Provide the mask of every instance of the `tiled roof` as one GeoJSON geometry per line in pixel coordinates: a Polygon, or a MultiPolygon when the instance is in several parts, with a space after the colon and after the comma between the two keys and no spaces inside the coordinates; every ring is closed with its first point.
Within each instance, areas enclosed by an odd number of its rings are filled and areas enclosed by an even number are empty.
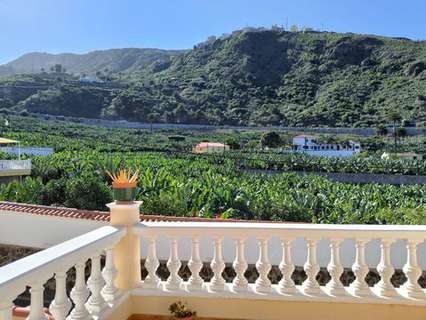
{"type": "MultiPolygon", "coordinates": [[[[105,211],[95,211],[78,209],[72,208],[47,206],[30,204],[19,203],[0,201],[0,211],[9,211],[41,215],[63,217],[68,218],[83,219],[109,222],[110,220],[109,212],[105,211]]],[[[147,215],[141,214],[140,219],[142,221],[162,221],[203,222],[262,222],[260,221],[253,221],[234,219],[208,218],[196,217],[183,217],[159,215],[147,215]]],[[[269,223],[272,221],[264,221],[269,223]]]]}
{"type": "Polygon", "coordinates": [[[218,147],[223,148],[227,146],[228,145],[222,144],[224,143],[212,142],[202,142],[198,144],[197,147],[218,147]]]}

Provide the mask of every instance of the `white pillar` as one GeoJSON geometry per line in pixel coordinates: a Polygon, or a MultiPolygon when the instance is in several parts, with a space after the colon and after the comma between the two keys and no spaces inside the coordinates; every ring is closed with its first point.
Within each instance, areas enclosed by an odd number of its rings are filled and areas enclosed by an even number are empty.
{"type": "Polygon", "coordinates": [[[365,278],[369,271],[369,269],[366,263],[365,256],[365,246],[368,240],[362,239],[356,239],[356,256],[355,261],[352,267],[352,269],[356,277],[354,281],[350,285],[351,290],[353,295],[358,296],[367,296],[371,294],[371,290],[365,280],[365,278]]]}
{"type": "Polygon", "coordinates": [[[233,291],[237,292],[246,291],[248,287],[248,282],[244,274],[247,269],[248,265],[245,258],[245,238],[237,238],[236,241],[236,256],[233,265],[236,275],[233,281],[232,287],[233,291]]]}
{"type": "Polygon", "coordinates": [[[340,260],[340,249],[341,239],[330,239],[330,245],[331,257],[330,262],[327,267],[327,269],[332,279],[327,283],[326,287],[330,295],[337,296],[342,296],[346,294],[344,287],[340,280],[340,278],[344,270],[340,260]]]}
{"type": "Polygon", "coordinates": [[[85,262],[80,262],[75,265],[76,275],[76,279],[75,284],[70,294],[70,296],[75,305],[67,319],[72,320],[88,320],[91,318],[89,313],[86,308],[85,303],[89,295],[89,291],[86,286],[85,277],[84,270],[85,272],[85,262]]]}
{"type": "Polygon", "coordinates": [[[30,312],[28,318],[27,316],[27,320],[37,320],[46,319],[46,317],[43,310],[44,304],[43,306],[44,300],[44,290],[43,283],[41,282],[35,282],[31,284],[30,294],[31,292],[30,305],[30,312]]]}
{"type": "Polygon", "coordinates": [[[105,285],[102,289],[101,293],[106,302],[112,303],[116,300],[120,293],[116,286],[115,287],[114,281],[117,275],[117,269],[115,268],[113,254],[113,248],[107,248],[106,251],[106,257],[104,269],[102,271],[102,275],[105,281],[105,285]]]}
{"type": "Polygon", "coordinates": [[[268,252],[268,238],[259,238],[258,242],[259,244],[259,258],[256,263],[256,267],[259,273],[259,277],[257,279],[255,283],[255,290],[260,293],[267,293],[271,291],[271,282],[268,277],[269,272],[271,268],[271,265],[269,261],[268,252]]]}
{"type": "Polygon", "coordinates": [[[282,278],[278,284],[278,289],[280,293],[287,294],[295,293],[296,289],[295,284],[291,277],[295,267],[292,260],[291,251],[291,247],[292,239],[284,238],[282,241],[282,259],[279,265],[279,268],[282,274],[282,278]]]}
{"type": "Polygon", "coordinates": [[[200,241],[198,237],[192,237],[191,253],[191,257],[188,263],[188,266],[191,272],[191,275],[188,281],[187,285],[187,289],[193,291],[197,290],[201,290],[203,285],[203,280],[199,274],[202,268],[203,264],[200,258],[200,241]]]}
{"type": "Polygon", "coordinates": [[[156,273],[159,263],[156,252],[156,237],[147,237],[148,245],[148,249],[147,256],[145,262],[145,267],[148,273],[142,285],[143,288],[148,288],[153,289],[158,288],[159,284],[160,284],[160,280],[156,273]]]}
{"type": "Polygon", "coordinates": [[[388,297],[392,297],[397,295],[396,291],[390,280],[394,272],[394,269],[391,263],[390,256],[390,252],[391,244],[394,240],[386,239],[382,239],[381,244],[381,259],[379,265],[377,266],[377,270],[381,278],[381,279],[375,286],[376,292],[379,296],[388,297]]]}
{"type": "Polygon", "coordinates": [[[214,240],[214,255],[213,259],[211,263],[211,268],[214,274],[214,275],[210,282],[210,286],[209,287],[211,291],[223,291],[224,289],[225,281],[222,276],[222,273],[225,267],[225,264],[222,255],[222,238],[218,237],[217,236],[214,240]]]}
{"type": "Polygon", "coordinates": [[[62,320],[66,319],[71,307],[71,302],[68,297],[66,291],[66,282],[67,276],[65,271],[60,271],[55,274],[55,298],[51,303],[49,309],[52,314],[56,320],[62,320]]]}
{"type": "Polygon", "coordinates": [[[405,293],[408,297],[418,299],[424,299],[426,295],[418,283],[418,280],[422,273],[417,261],[417,246],[420,241],[408,240],[407,245],[407,261],[403,268],[403,271],[407,277],[407,281],[402,287],[405,291],[405,293]]]}
{"type": "Polygon", "coordinates": [[[316,294],[320,292],[320,287],[316,279],[316,277],[320,269],[317,260],[317,255],[316,250],[318,239],[311,239],[306,239],[308,252],[307,256],[307,260],[304,266],[304,271],[306,272],[307,278],[302,285],[303,292],[306,294],[316,294]]]}
{"type": "Polygon", "coordinates": [[[105,309],[107,305],[101,293],[102,289],[104,286],[105,282],[102,276],[101,271],[101,266],[100,261],[101,257],[99,254],[91,257],[91,274],[89,278],[87,283],[90,290],[91,294],[86,304],[86,308],[92,316],[99,317],[105,309]]]}
{"type": "Polygon", "coordinates": [[[170,274],[165,284],[165,289],[169,290],[173,290],[180,289],[181,283],[182,285],[182,280],[178,273],[179,270],[181,265],[181,261],[179,260],[178,253],[178,243],[176,238],[171,238],[170,243],[170,256],[168,262],[167,261],[167,266],[170,272],[170,274]]]}

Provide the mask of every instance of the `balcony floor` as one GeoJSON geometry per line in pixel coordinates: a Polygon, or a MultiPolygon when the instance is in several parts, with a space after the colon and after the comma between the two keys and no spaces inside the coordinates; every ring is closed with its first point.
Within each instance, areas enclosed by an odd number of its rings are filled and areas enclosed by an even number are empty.
{"type": "MultiPolygon", "coordinates": [[[[150,315],[141,315],[137,314],[139,315],[133,315],[127,320],[174,320],[177,318],[173,318],[172,316],[150,315]]],[[[234,319],[225,319],[221,318],[221,319],[216,318],[212,318],[196,317],[196,320],[236,320],[234,319]]]]}

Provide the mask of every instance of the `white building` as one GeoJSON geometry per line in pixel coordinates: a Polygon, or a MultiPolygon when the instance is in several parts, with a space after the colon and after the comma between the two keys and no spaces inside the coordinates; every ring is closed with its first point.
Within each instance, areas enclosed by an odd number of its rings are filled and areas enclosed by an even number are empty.
{"type": "Polygon", "coordinates": [[[319,142],[315,136],[311,135],[298,135],[293,138],[293,151],[306,153],[310,155],[319,156],[327,156],[348,157],[360,152],[361,148],[360,143],[349,140],[348,142],[343,144],[333,143],[325,143],[319,142]]]}

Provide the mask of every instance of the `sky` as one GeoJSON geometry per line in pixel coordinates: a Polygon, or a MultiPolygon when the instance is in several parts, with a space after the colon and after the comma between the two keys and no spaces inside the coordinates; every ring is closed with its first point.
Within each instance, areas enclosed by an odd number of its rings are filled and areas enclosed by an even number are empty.
{"type": "Polygon", "coordinates": [[[417,40],[426,39],[426,0],[0,0],[0,65],[12,60],[23,54],[36,51],[55,53],[69,52],[84,53],[92,50],[129,47],[147,48],[180,49],[189,48],[213,35],[219,36],[247,26],[260,27],[269,27],[274,24],[285,26],[295,25],[330,31],[362,33],[411,38],[417,40]]]}

